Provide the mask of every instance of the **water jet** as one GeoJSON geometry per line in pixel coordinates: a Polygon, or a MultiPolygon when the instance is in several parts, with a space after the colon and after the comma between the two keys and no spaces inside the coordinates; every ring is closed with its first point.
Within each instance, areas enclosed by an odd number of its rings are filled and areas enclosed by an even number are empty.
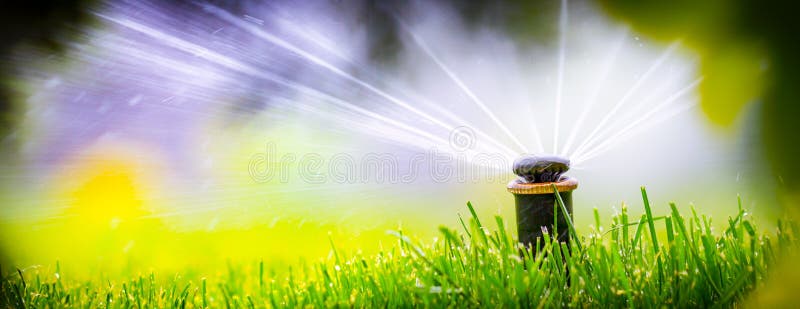
{"type": "Polygon", "coordinates": [[[560,196],[570,217],[572,212],[572,192],[579,185],[576,179],[563,175],[569,168],[570,163],[569,159],[556,156],[543,156],[525,155],[516,160],[513,165],[513,171],[518,177],[507,185],[508,191],[514,195],[515,201],[518,236],[519,242],[533,250],[534,255],[540,250],[544,240],[536,240],[549,235],[559,242],[567,242],[570,236],[568,226],[568,217],[561,209],[557,202],[556,193],[560,196]]]}

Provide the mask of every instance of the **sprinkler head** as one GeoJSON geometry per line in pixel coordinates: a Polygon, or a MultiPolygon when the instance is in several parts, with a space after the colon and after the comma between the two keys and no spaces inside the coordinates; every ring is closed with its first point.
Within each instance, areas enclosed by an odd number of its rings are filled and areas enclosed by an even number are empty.
{"type": "Polygon", "coordinates": [[[561,175],[569,169],[570,160],[555,156],[542,156],[526,155],[514,161],[513,170],[518,177],[507,185],[508,191],[514,195],[515,201],[517,228],[519,242],[525,245],[534,255],[540,253],[544,243],[543,238],[551,237],[555,241],[569,245],[568,219],[572,212],[572,191],[578,187],[577,179],[561,175]]]}
{"type": "Polygon", "coordinates": [[[562,174],[568,170],[570,162],[569,159],[556,156],[545,156],[525,155],[517,159],[513,164],[513,172],[520,177],[519,182],[524,183],[537,183],[556,182],[560,180],[562,174]]]}

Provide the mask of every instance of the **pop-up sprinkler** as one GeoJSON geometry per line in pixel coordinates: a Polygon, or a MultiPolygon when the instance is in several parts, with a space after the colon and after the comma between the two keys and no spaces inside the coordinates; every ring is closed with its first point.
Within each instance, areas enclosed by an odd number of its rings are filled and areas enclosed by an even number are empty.
{"type": "Polygon", "coordinates": [[[538,156],[528,155],[515,160],[512,171],[519,177],[508,184],[507,188],[515,197],[518,235],[519,241],[527,247],[532,248],[534,255],[540,248],[536,247],[537,238],[541,238],[538,243],[544,244],[545,232],[559,242],[567,242],[569,238],[568,219],[557,202],[554,189],[557,190],[570,217],[572,212],[572,191],[577,188],[578,182],[573,178],[561,175],[569,169],[570,160],[555,156],[538,156]],[[557,226],[557,235],[552,235],[557,226]]]}

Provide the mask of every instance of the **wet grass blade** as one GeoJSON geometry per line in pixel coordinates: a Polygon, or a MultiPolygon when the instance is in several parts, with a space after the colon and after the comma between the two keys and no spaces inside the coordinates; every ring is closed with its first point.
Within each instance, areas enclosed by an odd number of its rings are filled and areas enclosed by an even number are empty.
{"type": "Polygon", "coordinates": [[[571,216],[564,203],[555,184],[551,184],[557,203],[563,213],[565,217],[571,237],[574,241],[573,243],[579,251],[582,251],[582,246],[576,230],[575,229],[571,216]]]}
{"type": "Polygon", "coordinates": [[[650,233],[652,243],[653,253],[655,257],[658,268],[659,287],[661,287],[663,280],[663,267],[660,256],[659,251],[659,245],[654,222],[654,217],[653,217],[649,199],[648,199],[645,187],[641,187],[641,192],[650,233]]]}

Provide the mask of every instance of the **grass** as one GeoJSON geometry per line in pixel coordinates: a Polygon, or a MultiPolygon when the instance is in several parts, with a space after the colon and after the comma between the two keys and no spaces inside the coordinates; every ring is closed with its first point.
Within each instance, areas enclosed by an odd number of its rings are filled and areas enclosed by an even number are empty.
{"type": "MultiPolygon", "coordinates": [[[[0,282],[0,302],[6,307],[181,307],[403,307],[414,306],[437,307],[553,307],[574,306],[653,307],[665,305],[673,307],[728,307],[737,305],[768,276],[770,268],[782,254],[797,247],[798,228],[794,222],[779,221],[774,235],[760,234],[739,201],[738,214],[727,219],[726,227],[717,234],[712,227],[711,219],[697,214],[692,207],[685,217],[674,203],[669,214],[653,215],[645,190],[641,189],[646,213],[638,218],[631,217],[624,206],[607,229],[596,228],[579,236],[572,225],[568,226],[574,237],[567,243],[555,243],[543,238],[544,252],[533,256],[512,238],[505,219],[496,216],[492,225],[484,225],[468,202],[471,217],[467,220],[459,219],[463,229],[458,231],[444,227],[439,228],[442,236],[425,245],[412,240],[401,231],[390,232],[397,238],[396,244],[374,255],[340,253],[332,239],[330,257],[315,263],[301,263],[296,267],[278,270],[262,263],[221,267],[218,274],[205,278],[185,278],[181,276],[149,273],[118,281],[101,278],[89,281],[73,281],[63,277],[58,266],[48,272],[40,268],[3,270],[0,282]]],[[[601,226],[599,215],[595,210],[596,227],[601,226]]]]}

